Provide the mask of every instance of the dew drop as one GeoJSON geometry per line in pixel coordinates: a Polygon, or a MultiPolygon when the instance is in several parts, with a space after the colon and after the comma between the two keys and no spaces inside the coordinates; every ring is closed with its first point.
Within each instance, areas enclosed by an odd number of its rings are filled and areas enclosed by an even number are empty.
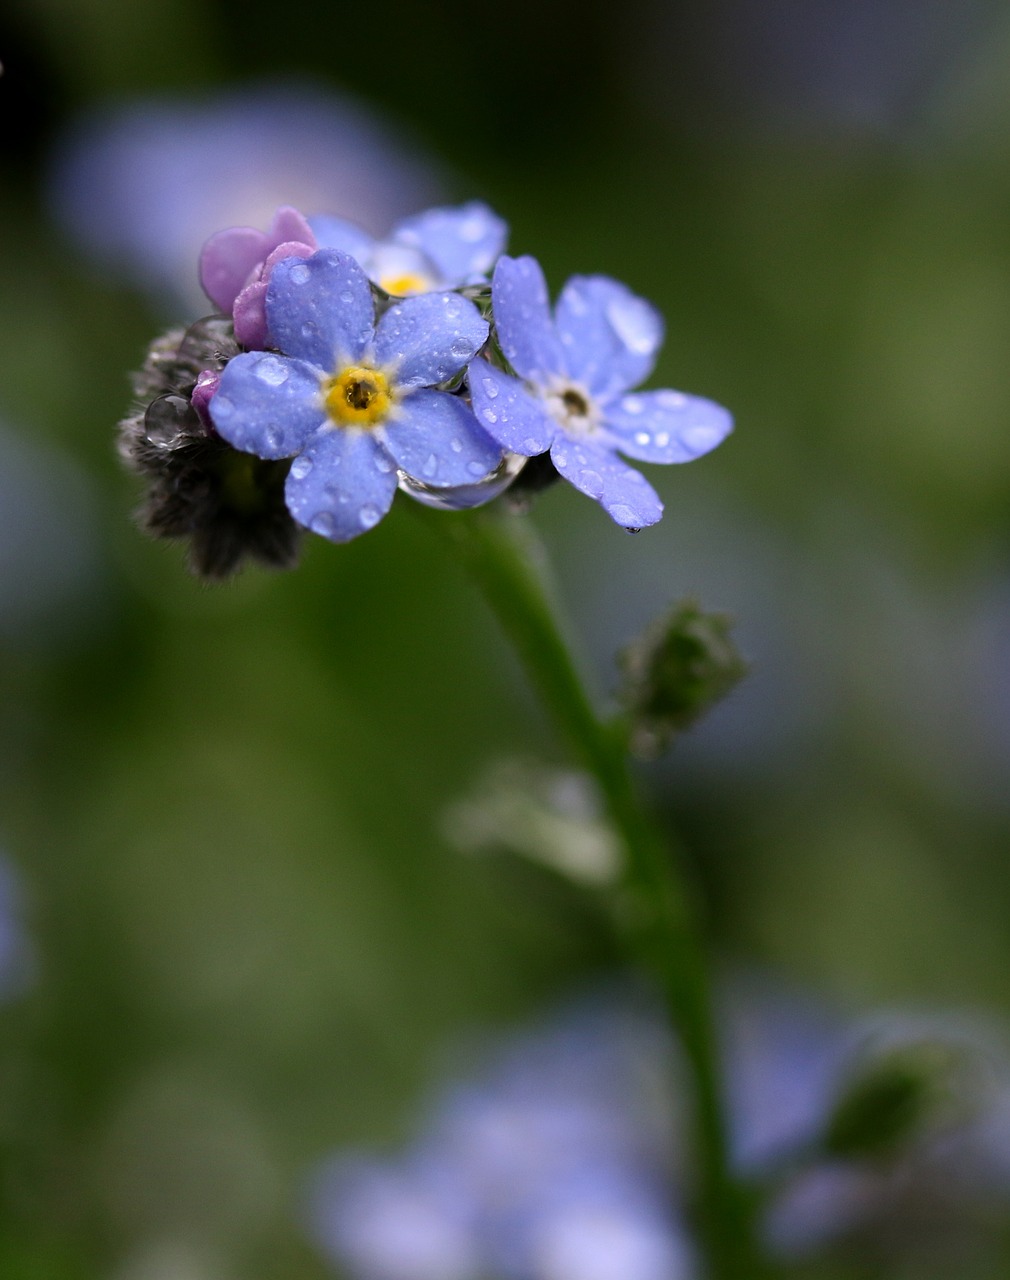
{"type": "Polygon", "coordinates": [[[266,356],[257,363],[254,371],[257,378],[264,383],[270,386],[280,386],[289,378],[289,371],[285,363],[273,356],[266,356]]]}
{"type": "Polygon", "coordinates": [[[606,309],[607,319],[619,338],[633,354],[648,356],[658,349],[662,337],[661,324],[657,315],[649,305],[640,299],[630,296],[613,301],[606,309]]]}
{"type": "Polygon", "coordinates": [[[267,427],[264,433],[264,440],[267,447],[271,452],[276,452],[281,449],[283,438],[282,431],[277,427],[273,425],[267,427]]]}
{"type": "Polygon", "coordinates": [[[381,518],[382,513],[376,505],[371,503],[366,503],[359,509],[359,520],[361,524],[365,529],[369,529],[375,526],[381,518]]]}
{"type": "Polygon", "coordinates": [[[577,477],[580,488],[589,496],[593,498],[598,498],[602,496],[604,486],[602,477],[595,471],[591,469],[584,469],[579,471],[577,477]]]}
{"type": "Polygon", "coordinates": [[[467,468],[468,473],[476,478],[484,476],[487,472],[487,468],[482,464],[476,461],[472,461],[467,464],[467,468]]]}
{"type": "Polygon", "coordinates": [[[384,474],[388,474],[393,468],[393,464],[391,460],[385,453],[377,452],[374,456],[374,464],[377,471],[384,474]]]}
{"type": "Polygon", "coordinates": [[[472,343],[461,337],[452,342],[450,349],[453,355],[461,360],[469,359],[474,353],[474,349],[472,343]]]}
{"type": "Polygon", "coordinates": [[[422,472],[425,477],[431,479],[437,472],[439,462],[433,453],[428,456],[423,465],[422,472]]]}
{"type": "Polygon", "coordinates": [[[685,428],[681,433],[681,440],[688,449],[702,452],[714,447],[719,442],[721,435],[719,431],[708,425],[696,425],[685,428]]]}
{"type": "Polygon", "coordinates": [[[446,309],[445,314],[448,319],[457,319],[461,313],[461,307],[454,294],[443,295],[443,303],[446,309]]]}
{"type": "Polygon", "coordinates": [[[345,290],[340,293],[339,298],[340,302],[346,305],[351,305],[354,301],[354,295],[352,291],[348,290],[345,290]]]}
{"type": "Polygon", "coordinates": [[[230,399],[222,395],[219,390],[213,397],[213,417],[221,419],[229,418],[234,415],[235,409],[234,403],[230,399]]]}
{"type": "Polygon", "coordinates": [[[629,506],[622,504],[615,504],[608,509],[611,516],[617,523],[632,531],[636,532],[639,530],[635,526],[636,514],[629,506]]]}
{"type": "Polygon", "coordinates": [[[303,263],[297,263],[290,268],[289,274],[289,278],[293,284],[299,285],[303,285],[309,281],[311,272],[307,265],[303,263]]]}
{"type": "Polygon", "coordinates": [[[636,443],[642,446],[647,446],[650,442],[651,438],[648,432],[640,431],[635,433],[634,439],[636,443]]]}
{"type": "Polygon", "coordinates": [[[482,384],[484,391],[489,399],[496,399],[500,391],[497,384],[492,378],[486,376],[482,378],[482,384]]]}
{"type": "Polygon", "coordinates": [[[318,335],[318,327],[314,322],[308,321],[301,326],[301,334],[306,339],[312,339],[318,335]]]}
{"type": "Polygon", "coordinates": [[[656,403],[664,409],[675,410],[683,408],[686,403],[686,398],[684,394],[673,390],[665,389],[656,393],[656,403]]]}
{"type": "Polygon", "coordinates": [[[463,449],[463,442],[457,437],[453,437],[450,442],[450,447],[454,453],[460,454],[463,449]]]}
{"type": "Polygon", "coordinates": [[[642,413],[644,406],[642,398],[638,396],[632,395],[627,397],[620,403],[625,412],[633,415],[637,415],[642,413]]]}
{"type": "Polygon", "coordinates": [[[555,450],[552,454],[553,461],[558,468],[561,469],[565,468],[568,464],[568,453],[562,450],[555,450]]]}
{"type": "Polygon", "coordinates": [[[655,435],[655,443],[660,448],[666,448],[670,441],[670,432],[662,431],[655,435]]]}
{"type": "Polygon", "coordinates": [[[314,464],[312,458],[305,455],[301,455],[293,461],[290,471],[290,474],[294,480],[302,480],[312,471],[314,464]]]}
{"type": "Polygon", "coordinates": [[[489,407],[482,408],[481,414],[482,418],[488,423],[492,425],[498,422],[498,416],[496,412],[489,407]]]}
{"type": "Polygon", "coordinates": [[[329,537],[333,535],[336,529],[336,524],[332,513],[326,511],[322,511],[315,514],[309,522],[309,526],[312,531],[324,537],[329,537]]]}

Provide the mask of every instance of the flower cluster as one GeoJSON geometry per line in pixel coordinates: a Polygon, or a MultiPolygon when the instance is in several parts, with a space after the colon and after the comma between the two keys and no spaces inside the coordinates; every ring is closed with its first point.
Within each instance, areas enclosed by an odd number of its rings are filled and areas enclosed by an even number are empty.
{"type": "MultiPolygon", "coordinates": [[[[617,524],[632,531],[660,520],[663,504],[651,485],[623,458],[656,463],[688,462],[715,447],[732,428],[729,413],[709,400],[669,390],[633,392],[652,370],[662,340],[663,324],[655,309],[617,282],[601,276],[574,277],[565,285],[552,313],[543,271],[533,258],[505,256],[506,225],[486,206],[473,202],[457,208],[435,208],[400,223],[380,242],[346,220],[280,208],[266,233],[244,226],[219,232],[206,243],[200,261],[200,280],[227,331],[205,368],[186,367],[185,384],[150,386],[156,394],[181,396],[187,441],[204,440],[269,464],[252,484],[250,510],[263,510],[277,529],[277,467],[283,468],[283,505],[297,524],[341,543],[375,526],[389,510],[398,487],[428,505],[459,509],[488,503],[516,481],[529,458],[539,458],[529,488],[542,487],[545,469],[599,502],[617,524]]],[[[160,454],[146,427],[151,410],[144,405],[123,427],[126,456],[152,476],[154,491],[179,488],[151,465],[160,454]]],[[[212,506],[190,506],[194,537],[215,522],[212,506]]],[[[153,349],[147,365],[165,363],[165,341],[153,349]]],[[[255,536],[249,554],[272,559],[255,536]]],[[[181,364],[177,337],[170,344],[170,363],[181,364]]],[[[141,377],[137,389],[141,399],[151,377],[141,377]]],[[[290,559],[290,537],[276,563],[290,559]]]]}

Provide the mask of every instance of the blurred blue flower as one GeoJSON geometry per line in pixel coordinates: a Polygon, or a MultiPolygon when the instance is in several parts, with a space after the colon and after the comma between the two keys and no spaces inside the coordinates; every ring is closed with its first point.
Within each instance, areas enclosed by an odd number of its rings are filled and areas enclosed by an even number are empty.
{"type": "MultiPolygon", "coordinates": [[[[476,1079],[448,1087],[436,1099],[416,1141],[395,1157],[343,1152],[324,1165],[313,1182],[309,1210],[313,1234],[326,1253],[357,1280],[675,1280],[697,1275],[693,1248],[682,1219],[681,1125],[676,1103],[677,1053],[654,1008],[626,991],[579,1003],[543,1027],[505,1044],[476,1079]]],[[[765,1230],[769,1246],[779,1257],[810,1251],[859,1228],[907,1226],[906,1207],[928,1203],[939,1218],[935,1182],[948,1191],[973,1175],[1005,1199],[1010,1188],[991,1155],[991,1118],[1010,1114],[1005,1058],[974,1029],[951,1019],[902,1016],[850,1019],[761,979],[730,983],[721,1010],[735,1166],[748,1179],[767,1179],[771,1192],[765,1230]],[[920,1043],[954,1045],[997,1066],[1001,1087],[947,1124],[918,1131],[889,1163],[829,1158],[822,1142],[831,1113],[858,1070],[899,1047],[920,1043]]]]}
{"type": "Polygon", "coordinates": [[[481,282],[488,275],[506,245],[507,225],[491,209],[476,200],[458,207],[433,208],[397,223],[386,240],[376,240],[355,224],[331,215],[316,215],[308,218],[319,247],[337,248],[355,258],[371,279],[391,295],[401,296],[481,282]]]}
{"type": "Polygon", "coordinates": [[[210,414],[220,435],[236,448],[270,460],[296,456],[285,485],[286,504],[297,521],[333,541],[344,542],[374,526],[389,509],[398,483],[397,469],[429,486],[446,489],[469,486],[496,471],[503,454],[477,424],[469,407],[460,397],[432,388],[458,375],[487,338],[488,327],[473,304],[455,293],[428,293],[408,298],[385,311],[376,325],[374,300],[368,278],[351,256],[325,248],[306,259],[289,257],[274,265],[265,299],[269,332],[282,353],[250,352],[237,355],[223,369],[219,389],[210,402],[210,414]]]}
{"type": "Polygon", "coordinates": [[[663,1082],[657,1075],[669,1050],[654,1021],[633,1008],[589,1001],[546,1028],[523,1036],[507,1047],[480,1082],[453,1086],[439,1099],[418,1142],[401,1156],[384,1162],[365,1155],[341,1155],[322,1168],[313,1187],[310,1210],[313,1232],[330,1257],[362,1280],[642,1280],[685,1280],[696,1272],[671,1189],[676,1185],[671,1165],[675,1120],[663,1082]]]}
{"type": "Polygon", "coordinates": [[[691,461],[717,446],[733,427],[729,412],[709,400],[669,390],[625,394],[650,374],[663,338],[663,323],[657,311],[618,282],[601,276],[571,278],[562,291],[552,317],[543,271],[533,258],[502,256],[495,269],[492,286],[493,314],[503,353],[520,378],[510,377],[480,358],[471,365],[468,378],[475,413],[484,428],[508,450],[528,457],[550,450],[553,465],[566,480],[601,504],[616,523],[630,529],[651,525],[660,520],[664,505],[643,476],[618,458],[618,451],[642,462],[669,463],[691,461]]]}
{"type": "Polygon", "coordinates": [[[135,280],[161,301],[190,312],[202,305],[195,267],[203,242],[222,227],[267,225],[278,206],[330,210],[376,231],[438,197],[438,164],[373,110],[348,96],[300,83],[264,83],[200,100],[192,95],[133,100],[96,110],[84,117],[57,143],[49,173],[49,203],[53,216],[73,241],[110,276],[135,280]]]}

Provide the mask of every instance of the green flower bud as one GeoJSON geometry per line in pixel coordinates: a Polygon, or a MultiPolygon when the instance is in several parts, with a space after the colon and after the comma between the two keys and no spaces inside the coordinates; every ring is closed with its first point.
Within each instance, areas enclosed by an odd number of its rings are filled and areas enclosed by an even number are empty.
{"type": "Polygon", "coordinates": [[[654,758],[664,751],[676,735],[696,722],[715,702],[727,694],[746,673],[748,666],[729,635],[733,620],[728,615],[704,612],[693,599],[677,603],[667,615],[654,621],[637,640],[620,653],[619,660],[623,675],[620,697],[629,714],[629,749],[640,758],[654,758]]]}

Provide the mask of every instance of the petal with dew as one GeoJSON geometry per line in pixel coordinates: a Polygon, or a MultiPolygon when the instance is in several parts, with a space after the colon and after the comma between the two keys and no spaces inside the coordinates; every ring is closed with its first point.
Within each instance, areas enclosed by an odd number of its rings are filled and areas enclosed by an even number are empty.
{"type": "Polygon", "coordinates": [[[511,452],[532,456],[542,453],[548,449],[556,433],[557,424],[540,399],[529,393],[521,381],[493,367],[485,360],[478,358],[468,368],[468,381],[474,412],[480,426],[511,452]]]}
{"type": "Polygon", "coordinates": [[[534,383],[542,383],[565,373],[564,353],[551,314],[546,281],[538,262],[530,256],[515,258],[502,256],[496,265],[492,283],[492,303],[498,338],[505,356],[520,376],[534,383]]]}
{"type": "Polygon", "coordinates": [[[559,432],[551,450],[551,458],[559,473],[575,487],[598,502],[616,523],[626,528],[640,528],[657,523],[663,512],[663,504],[653,488],[639,472],[628,466],[609,449],[595,442],[575,440],[559,432]]]}
{"type": "Polygon", "coordinates": [[[508,232],[506,223],[483,202],[473,201],[461,206],[434,208],[400,222],[392,234],[394,240],[421,250],[435,265],[444,284],[461,284],[488,274],[504,248],[508,232]]]}
{"type": "Polygon", "coordinates": [[[383,314],[376,329],[374,353],[377,366],[390,370],[393,379],[399,386],[414,387],[430,386],[453,378],[469,363],[487,340],[488,326],[472,303],[454,293],[426,293],[407,298],[393,305],[383,314]]]}
{"type": "Polygon", "coordinates": [[[569,375],[598,397],[616,395],[637,385],[651,374],[664,336],[663,320],[657,310],[622,284],[605,276],[574,276],[566,283],[558,299],[556,321],[569,375]]]}
{"type": "Polygon", "coordinates": [[[208,402],[210,415],[218,434],[236,448],[266,459],[281,459],[296,454],[326,418],[318,372],[306,363],[268,352],[250,352],[238,355],[229,361],[222,372],[217,390],[208,402]]]}
{"type": "Polygon", "coordinates": [[[285,484],[285,500],[294,520],[334,542],[346,542],[374,527],[389,510],[397,485],[396,469],[382,445],[370,431],[326,427],[316,433],[292,465],[285,484]]]}
{"type": "Polygon", "coordinates": [[[671,390],[632,393],[608,404],[603,413],[603,426],[618,450],[637,460],[668,464],[692,461],[719,445],[732,430],[733,421],[729,412],[713,401],[671,390]]]}
{"type": "Polygon", "coordinates": [[[270,344],[265,305],[268,284],[274,265],[290,257],[308,258],[314,251],[313,246],[300,242],[285,242],[272,251],[262,266],[261,275],[243,288],[233,303],[234,335],[240,344],[249,349],[262,349],[270,344]]]}
{"type": "Polygon", "coordinates": [[[273,266],[267,291],[266,312],[269,333],[284,353],[309,362],[321,370],[329,372],[358,362],[373,336],[374,306],[370,284],[361,267],[348,255],[332,249],[321,249],[307,259],[287,258],[273,266]]]}
{"type": "Polygon", "coordinates": [[[444,392],[422,389],[408,395],[379,430],[391,456],[399,467],[410,476],[430,486],[449,487],[469,485],[490,475],[499,466],[503,455],[499,444],[481,429],[470,408],[458,397],[444,392]]]}

